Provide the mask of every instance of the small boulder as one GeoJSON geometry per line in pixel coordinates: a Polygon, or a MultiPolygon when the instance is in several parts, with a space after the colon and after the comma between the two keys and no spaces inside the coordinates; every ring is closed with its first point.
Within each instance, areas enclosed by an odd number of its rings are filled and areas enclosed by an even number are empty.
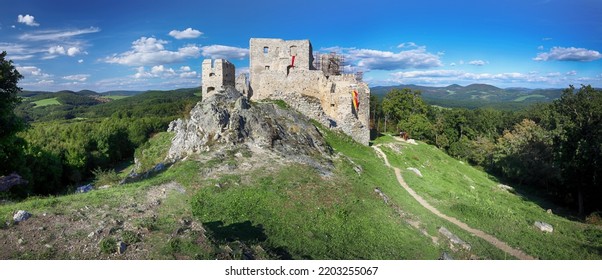
{"type": "Polygon", "coordinates": [[[511,192],[514,192],[514,188],[511,187],[507,185],[502,184],[498,184],[497,187],[504,190],[511,192]]]}
{"type": "Polygon", "coordinates": [[[438,259],[441,260],[453,260],[453,259],[447,252],[443,252],[442,256],[438,259]]]}
{"type": "Polygon", "coordinates": [[[547,211],[547,214],[553,214],[553,213],[552,209],[547,209],[546,213],[547,211]]]}
{"type": "Polygon", "coordinates": [[[414,139],[410,139],[406,141],[407,143],[415,145],[419,145],[418,144],[414,139]]]}
{"type": "Polygon", "coordinates": [[[409,170],[413,172],[418,176],[421,178],[423,177],[421,173],[418,169],[411,167],[407,168],[407,170],[409,170]]]}
{"type": "Polygon", "coordinates": [[[544,222],[539,221],[535,221],[537,222],[534,222],[534,226],[536,227],[543,232],[547,232],[552,233],[553,231],[553,226],[544,222]]]}
{"type": "Polygon", "coordinates": [[[461,239],[446,228],[444,227],[440,227],[439,229],[439,233],[440,233],[446,237],[450,242],[450,247],[452,247],[452,250],[454,245],[458,245],[464,249],[468,251],[471,250],[471,245],[461,239]]]}
{"type": "Polygon", "coordinates": [[[13,220],[18,223],[24,221],[28,219],[32,216],[29,212],[22,210],[18,210],[18,212],[13,216],[13,220]]]}

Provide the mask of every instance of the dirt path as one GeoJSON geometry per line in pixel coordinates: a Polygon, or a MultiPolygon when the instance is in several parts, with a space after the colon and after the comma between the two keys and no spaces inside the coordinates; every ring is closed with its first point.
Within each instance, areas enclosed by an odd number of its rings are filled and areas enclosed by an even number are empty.
{"type": "Polygon", "coordinates": [[[489,234],[477,229],[472,228],[465,223],[453,217],[447,216],[431,205],[419,195],[404,181],[399,168],[391,166],[384,152],[377,145],[373,147],[382,158],[384,159],[386,166],[394,169],[397,180],[402,187],[417,201],[428,210],[437,216],[450,222],[484,240],[503,251],[521,260],[533,260],[533,257],[518,249],[512,248],[506,243],[489,234]]]}

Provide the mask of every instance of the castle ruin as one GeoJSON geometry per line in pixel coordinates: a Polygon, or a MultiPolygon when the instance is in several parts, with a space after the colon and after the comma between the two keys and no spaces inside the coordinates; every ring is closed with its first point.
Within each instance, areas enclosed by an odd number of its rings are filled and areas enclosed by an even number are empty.
{"type": "Polygon", "coordinates": [[[202,69],[202,92],[204,98],[209,95],[226,87],[234,87],[250,99],[255,101],[268,100],[283,100],[292,108],[330,128],[338,128],[362,144],[368,145],[369,139],[369,113],[370,91],[368,85],[361,81],[355,74],[341,74],[342,65],[339,57],[332,54],[325,54],[315,59],[313,53],[312,46],[309,40],[291,40],[250,38],[250,52],[249,81],[245,75],[234,78],[235,67],[228,61],[221,59],[216,60],[204,59],[202,69]]]}

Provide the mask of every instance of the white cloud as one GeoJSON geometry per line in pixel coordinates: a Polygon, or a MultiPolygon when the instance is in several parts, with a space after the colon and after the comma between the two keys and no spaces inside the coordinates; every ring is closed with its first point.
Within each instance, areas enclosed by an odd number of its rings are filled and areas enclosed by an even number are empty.
{"type": "Polygon", "coordinates": [[[196,58],[200,56],[201,48],[195,45],[188,45],[178,49],[177,51],[172,51],[166,50],[164,45],[168,43],[167,41],[157,39],[153,37],[142,37],[132,43],[132,50],[119,54],[115,54],[104,59],[105,62],[132,66],[142,66],[168,64],[182,61],[188,58],[196,58]]]}
{"type": "Polygon", "coordinates": [[[155,75],[163,75],[170,76],[175,74],[175,71],[171,68],[166,68],[162,65],[157,65],[159,66],[153,66],[151,69],[151,73],[155,75]]]}
{"type": "Polygon", "coordinates": [[[468,62],[468,64],[478,66],[482,66],[486,64],[488,64],[488,62],[487,61],[479,60],[475,60],[468,62]]]}
{"type": "Polygon", "coordinates": [[[75,36],[87,34],[92,33],[100,32],[100,29],[96,27],[92,27],[84,29],[60,30],[47,30],[29,33],[26,33],[18,37],[20,40],[29,41],[63,41],[75,36]]]}
{"type": "Polygon", "coordinates": [[[48,53],[52,55],[54,54],[58,54],[63,55],[66,53],[64,47],[62,46],[53,46],[48,49],[48,53]]]}
{"type": "Polygon", "coordinates": [[[349,62],[354,63],[359,67],[366,71],[373,70],[390,70],[414,68],[427,68],[438,67],[443,65],[438,55],[430,53],[429,54],[423,46],[419,48],[405,51],[401,51],[397,53],[385,51],[366,49],[353,49],[348,51],[346,58],[349,62]]]}
{"type": "Polygon", "coordinates": [[[189,39],[196,38],[202,35],[204,33],[194,29],[190,28],[188,28],[182,31],[174,30],[173,30],[169,32],[169,35],[175,38],[176,39],[189,39]]]}
{"type": "Polygon", "coordinates": [[[46,74],[39,68],[35,66],[17,66],[16,68],[19,72],[22,75],[26,78],[34,76],[37,77],[41,77],[46,78],[51,76],[47,74],[46,74]]]}
{"type": "Polygon", "coordinates": [[[82,63],[85,61],[83,59],[79,59],[78,62],[78,63],[82,63]]]}
{"type": "Polygon", "coordinates": [[[179,74],[179,77],[184,78],[196,78],[198,77],[198,73],[195,71],[191,71],[189,72],[184,72],[179,74]]]}
{"type": "Polygon", "coordinates": [[[573,76],[577,74],[578,73],[574,70],[572,70],[568,72],[567,71],[566,75],[573,76]]]}
{"type": "MultiPolygon", "coordinates": [[[[465,84],[474,83],[502,84],[511,86],[516,85],[523,86],[527,84],[532,85],[539,85],[544,84],[555,87],[565,87],[570,84],[576,84],[580,81],[588,81],[593,82],[597,78],[585,77],[580,77],[573,75],[572,71],[565,74],[558,72],[553,72],[543,73],[533,72],[523,73],[517,72],[495,73],[476,73],[453,70],[422,70],[418,71],[403,71],[390,74],[391,79],[382,81],[387,84],[418,84],[441,85],[447,85],[455,83],[465,84]]],[[[600,82],[600,79],[596,80],[600,82]]]]}
{"type": "Polygon", "coordinates": [[[180,69],[182,71],[191,71],[191,68],[188,66],[181,66],[180,69]]]}
{"type": "Polygon", "coordinates": [[[218,58],[227,59],[243,59],[247,57],[249,53],[249,49],[222,45],[211,45],[209,46],[205,46],[201,48],[202,52],[202,56],[207,57],[214,59],[220,59],[218,58]]]}
{"type": "Polygon", "coordinates": [[[550,60],[563,61],[575,61],[584,62],[593,61],[602,58],[602,54],[599,52],[594,50],[590,50],[583,48],[579,48],[571,47],[567,48],[561,47],[554,47],[548,52],[540,53],[532,60],[539,61],[546,61],[550,60]]]}
{"type": "Polygon", "coordinates": [[[450,66],[456,66],[456,63],[452,62],[451,64],[450,62],[450,66]]]}
{"type": "Polygon", "coordinates": [[[71,47],[67,49],[67,55],[70,56],[74,56],[78,54],[82,53],[81,49],[77,47],[71,47]]]}
{"type": "Polygon", "coordinates": [[[81,82],[84,82],[91,76],[87,74],[75,74],[77,75],[73,75],[65,76],[62,78],[65,80],[81,82]]]}
{"type": "Polygon", "coordinates": [[[541,45],[536,48],[539,50],[544,50],[544,46],[542,45],[541,45]]]}
{"type": "Polygon", "coordinates": [[[0,42],[0,50],[6,51],[8,59],[17,60],[24,60],[32,58],[34,54],[47,52],[47,49],[39,48],[33,48],[23,44],[17,43],[4,43],[0,42]]]}
{"type": "Polygon", "coordinates": [[[24,15],[26,16],[20,15],[18,15],[18,22],[21,23],[22,23],[28,26],[39,26],[39,23],[35,22],[35,17],[28,14],[24,15]]]}
{"type": "Polygon", "coordinates": [[[412,48],[419,47],[413,42],[404,42],[406,43],[402,43],[397,46],[399,48],[412,48]]]}

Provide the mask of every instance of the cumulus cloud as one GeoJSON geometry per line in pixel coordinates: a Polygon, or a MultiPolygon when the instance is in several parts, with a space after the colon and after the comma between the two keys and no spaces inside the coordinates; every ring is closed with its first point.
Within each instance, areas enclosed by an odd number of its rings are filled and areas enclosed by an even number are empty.
{"type": "Polygon", "coordinates": [[[571,47],[567,48],[561,47],[554,47],[548,52],[540,53],[532,60],[539,61],[546,61],[550,60],[563,61],[575,61],[584,62],[593,61],[602,58],[602,54],[599,52],[594,50],[590,50],[583,48],[579,48],[571,47]]]}
{"type": "Polygon", "coordinates": [[[41,69],[35,66],[18,66],[16,67],[20,74],[27,78],[29,76],[49,77],[49,75],[44,73],[43,73],[41,69]]]}
{"type": "Polygon", "coordinates": [[[214,59],[222,58],[223,59],[243,59],[247,57],[249,53],[249,50],[245,48],[241,48],[229,46],[219,45],[211,45],[209,46],[205,46],[201,48],[202,52],[202,56],[207,57],[214,59]]]}
{"type": "Polygon", "coordinates": [[[204,32],[190,28],[188,28],[182,31],[174,30],[173,30],[169,32],[170,33],[168,34],[176,39],[189,39],[196,38],[202,35],[203,33],[204,32]]]}
{"type": "Polygon", "coordinates": [[[60,55],[67,55],[72,57],[79,54],[84,53],[81,48],[74,46],[70,47],[66,47],[59,45],[55,45],[57,46],[52,46],[48,48],[48,55],[42,58],[45,59],[50,59],[55,58],[60,55]]]}
{"type": "Polygon", "coordinates": [[[28,26],[39,26],[39,23],[35,22],[35,17],[28,14],[24,15],[18,15],[18,22],[21,23],[22,23],[28,26]]]}
{"type": "Polygon", "coordinates": [[[475,60],[468,62],[468,64],[478,66],[482,66],[486,64],[488,64],[488,62],[487,61],[479,60],[475,60]]]}
{"type": "Polygon", "coordinates": [[[64,76],[63,79],[66,80],[80,82],[84,82],[91,76],[87,74],[75,74],[77,75],[72,75],[64,76]]]}
{"type": "Polygon", "coordinates": [[[574,70],[572,70],[568,72],[567,71],[566,75],[573,76],[577,74],[578,73],[574,70]]]}
{"type": "Polygon", "coordinates": [[[169,42],[151,37],[142,37],[132,43],[132,50],[119,54],[115,54],[103,60],[108,63],[127,65],[130,66],[142,66],[168,64],[182,61],[189,58],[196,58],[200,56],[201,48],[195,45],[188,45],[178,49],[177,51],[166,50],[165,45],[169,42]]]}
{"type": "Polygon", "coordinates": [[[178,69],[180,70],[175,70],[172,68],[166,67],[163,65],[156,65],[152,66],[148,72],[145,67],[141,66],[136,69],[136,73],[132,76],[136,79],[156,78],[165,79],[172,79],[176,77],[185,78],[198,78],[198,73],[195,71],[191,71],[190,66],[183,66],[178,69]]]}
{"type": "Polygon", "coordinates": [[[372,70],[391,70],[415,68],[427,68],[438,67],[443,65],[438,55],[430,53],[429,54],[423,46],[419,48],[410,50],[402,51],[396,53],[388,51],[384,51],[367,49],[353,49],[348,51],[346,58],[359,67],[367,71],[372,70]]]}
{"type": "Polygon", "coordinates": [[[92,33],[100,32],[100,29],[96,27],[89,27],[91,28],[81,29],[59,30],[46,30],[29,33],[22,34],[19,38],[20,40],[29,41],[61,41],[69,39],[76,36],[92,33]]]}
{"type": "Polygon", "coordinates": [[[65,52],[65,48],[62,46],[53,46],[48,49],[48,53],[52,55],[56,54],[60,54],[63,55],[67,52],[65,52]]]}

